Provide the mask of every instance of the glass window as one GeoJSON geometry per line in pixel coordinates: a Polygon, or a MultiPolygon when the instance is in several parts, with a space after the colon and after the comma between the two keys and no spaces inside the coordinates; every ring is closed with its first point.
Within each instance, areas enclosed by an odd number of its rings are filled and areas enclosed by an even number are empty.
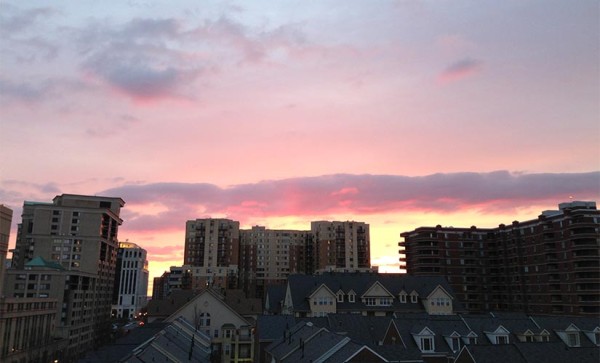
{"type": "Polygon", "coordinates": [[[422,337],[421,340],[421,351],[424,352],[430,352],[434,351],[433,344],[433,338],[431,337],[422,337]]]}

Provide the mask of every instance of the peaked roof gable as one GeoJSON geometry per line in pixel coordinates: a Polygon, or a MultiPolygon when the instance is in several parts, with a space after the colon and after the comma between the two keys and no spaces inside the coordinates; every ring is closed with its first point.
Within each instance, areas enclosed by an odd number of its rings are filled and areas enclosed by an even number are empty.
{"type": "Polygon", "coordinates": [[[389,361],[367,346],[365,345],[364,345],[360,348],[344,361],[346,362],[350,362],[353,358],[362,353],[366,351],[371,355],[374,356],[379,359],[383,362],[389,362],[389,361]]]}
{"type": "Polygon", "coordinates": [[[500,325],[493,331],[484,331],[484,333],[494,335],[502,335],[509,334],[509,331],[501,325],[500,325]]]}
{"type": "Polygon", "coordinates": [[[418,333],[413,333],[413,335],[418,336],[435,336],[435,334],[432,330],[427,327],[425,327],[418,333]]]}
{"type": "Polygon", "coordinates": [[[394,319],[390,319],[390,323],[389,323],[384,335],[383,340],[384,342],[391,333],[394,336],[398,336],[400,341],[405,348],[407,346],[406,345],[398,328],[396,324],[394,319]],[[395,334],[393,333],[395,330],[395,334]]]}
{"type": "Polygon", "coordinates": [[[440,291],[444,294],[449,298],[453,300],[453,298],[451,294],[445,289],[440,285],[437,285],[427,296],[426,298],[429,299],[435,294],[440,291]]]}
{"type": "Polygon", "coordinates": [[[389,292],[379,281],[375,281],[365,292],[361,297],[361,298],[366,297],[394,297],[394,295],[389,292]]]}
{"type": "Polygon", "coordinates": [[[565,330],[565,332],[578,332],[581,330],[573,323],[572,322],[565,330]]]}
{"type": "Polygon", "coordinates": [[[193,297],[190,301],[185,304],[171,315],[164,320],[167,322],[171,322],[188,312],[194,305],[203,300],[205,300],[204,307],[205,308],[212,305],[207,301],[210,300],[215,302],[223,307],[231,313],[233,317],[239,321],[240,325],[251,325],[248,321],[228,305],[219,294],[212,289],[208,288],[199,293],[193,297]]]}
{"type": "Polygon", "coordinates": [[[323,283],[313,290],[312,293],[307,297],[311,298],[320,291],[325,290],[334,297],[337,295],[325,284],[323,283]]]}

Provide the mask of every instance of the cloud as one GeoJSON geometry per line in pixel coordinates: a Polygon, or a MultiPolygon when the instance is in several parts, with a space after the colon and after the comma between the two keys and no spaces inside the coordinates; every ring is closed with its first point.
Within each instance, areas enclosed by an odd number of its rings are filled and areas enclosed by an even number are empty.
{"type": "Polygon", "coordinates": [[[3,1],[0,5],[0,29],[3,35],[9,35],[21,32],[35,26],[40,19],[47,19],[48,17],[56,15],[59,12],[50,7],[40,7],[24,10],[3,1]]]}
{"type": "Polygon", "coordinates": [[[9,100],[27,103],[41,102],[59,98],[65,98],[65,94],[69,94],[75,92],[80,92],[86,89],[85,85],[81,82],[64,78],[50,78],[33,82],[26,80],[15,81],[4,77],[0,79],[0,98],[3,102],[9,100]]]}
{"type": "Polygon", "coordinates": [[[130,205],[159,202],[167,209],[157,214],[131,213],[123,210],[128,230],[180,230],[186,220],[212,216],[225,216],[246,223],[258,218],[296,216],[309,218],[353,214],[362,215],[401,212],[420,213],[434,212],[441,213],[452,213],[467,210],[476,210],[482,213],[505,212],[536,203],[556,205],[574,195],[586,199],[598,199],[598,183],[600,179],[600,172],[553,174],[527,174],[499,171],[487,173],[461,173],[439,174],[417,177],[394,175],[359,175],[343,174],[264,181],[227,187],[223,188],[212,184],[174,183],[159,183],[123,186],[105,190],[100,194],[122,198],[130,205]]]}
{"type": "Polygon", "coordinates": [[[466,58],[455,62],[446,67],[446,69],[438,76],[438,80],[443,83],[455,81],[469,76],[481,70],[483,66],[483,62],[482,61],[470,58],[466,58]]]}

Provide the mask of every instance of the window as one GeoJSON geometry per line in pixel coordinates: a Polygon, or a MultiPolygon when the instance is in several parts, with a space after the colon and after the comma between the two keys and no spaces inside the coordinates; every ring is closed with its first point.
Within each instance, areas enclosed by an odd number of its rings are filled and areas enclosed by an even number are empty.
{"type": "Polygon", "coordinates": [[[420,348],[422,352],[433,352],[434,350],[434,346],[433,337],[421,337],[420,343],[420,348]]]}
{"type": "Polygon", "coordinates": [[[579,334],[576,332],[570,332],[566,334],[567,338],[567,344],[571,347],[576,347],[580,345],[579,338],[579,334]]]}
{"type": "Polygon", "coordinates": [[[348,295],[348,298],[349,302],[354,303],[355,301],[355,294],[352,293],[348,295]]]}
{"type": "Polygon", "coordinates": [[[384,306],[388,306],[392,305],[392,298],[386,297],[384,298],[380,298],[380,305],[384,306]]]}
{"type": "Polygon", "coordinates": [[[406,300],[406,295],[405,293],[401,293],[399,296],[399,299],[401,303],[406,303],[407,299],[406,300]]]}
{"type": "Polygon", "coordinates": [[[509,340],[507,335],[500,335],[496,336],[496,344],[508,344],[509,340]]]}
{"type": "MultiPolygon", "coordinates": [[[[200,314],[200,326],[204,326],[206,327],[210,326],[210,314],[205,312],[204,312],[200,314]]],[[[210,336],[210,332],[206,335],[210,336]]]]}
{"type": "Polygon", "coordinates": [[[376,304],[376,299],[372,297],[369,297],[365,298],[365,304],[368,306],[375,306],[376,304]]]}
{"type": "Polygon", "coordinates": [[[411,297],[411,303],[417,303],[417,296],[418,298],[417,294],[412,294],[411,297]]]}
{"type": "Polygon", "coordinates": [[[337,302],[344,302],[344,296],[343,292],[339,292],[337,295],[337,302]]]}
{"type": "Polygon", "coordinates": [[[457,337],[451,337],[450,340],[450,348],[451,348],[453,352],[457,352],[460,348],[460,339],[457,337]]]}

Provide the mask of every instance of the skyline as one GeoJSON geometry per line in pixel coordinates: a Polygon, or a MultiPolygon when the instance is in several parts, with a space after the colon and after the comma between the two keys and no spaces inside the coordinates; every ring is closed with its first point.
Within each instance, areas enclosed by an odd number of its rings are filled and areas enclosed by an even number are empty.
{"type": "Polygon", "coordinates": [[[271,229],[310,229],[310,220],[355,220],[371,224],[371,262],[393,271],[397,267],[399,233],[421,226],[442,225],[492,227],[515,220],[529,220],[569,199],[599,201],[600,191],[600,35],[599,2],[588,0],[572,3],[563,1],[445,2],[430,1],[328,2],[169,2],[133,1],[100,6],[95,1],[0,3],[0,49],[3,55],[0,67],[0,202],[14,210],[10,245],[12,249],[23,200],[45,202],[62,193],[119,197],[125,199],[119,240],[129,240],[148,250],[152,279],[170,266],[183,264],[185,220],[208,217],[239,220],[243,229],[259,224],[271,229]]]}

